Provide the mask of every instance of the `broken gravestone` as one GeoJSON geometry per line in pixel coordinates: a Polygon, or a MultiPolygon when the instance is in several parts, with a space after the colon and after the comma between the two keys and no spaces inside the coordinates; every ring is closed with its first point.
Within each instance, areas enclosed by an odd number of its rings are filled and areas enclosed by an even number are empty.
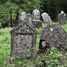
{"type": "Polygon", "coordinates": [[[42,27],[42,23],[40,19],[40,11],[38,9],[34,9],[32,13],[32,16],[33,24],[35,28],[42,27]]]}
{"type": "Polygon", "coordinates": [[[60,24],[62,24],[66,23],[66,15],[62,9],[60,14],[58,14],[58,20],[60,24]]]}
{"type": "Polygon", "coordinates": [[[47,25],[43,30],[41,33],[40,40],[41,44],[40,42],[40,47],[41,45],[44,46],[55,47],[61,50],[63,50],[67,49],[67,43],[66,39],[67,41],[67,37],[66,33],[60,25],[56,24],[50,24],[52,25],[47,25]]]}
{"type": "Polygon", "coordinates": [[[44,22],[48,22],[49,25],[52,21],[49,15],[47,14],[49,13],[43,12],[45,13],[41,13],[43,14],[41,15],[44,22]]]}
{"type": "Polygon", "coordinates": [[[33,27],[32,29],[32,26],[26,23],[22,23],[24,24],[19,24],[18,26],[13,29],[12,28],[11,35],[11,57],[22,58],[32,58],[30,57],[34,58],[35,57],[35,53],[36,39],[36,31],[33,27]]]}

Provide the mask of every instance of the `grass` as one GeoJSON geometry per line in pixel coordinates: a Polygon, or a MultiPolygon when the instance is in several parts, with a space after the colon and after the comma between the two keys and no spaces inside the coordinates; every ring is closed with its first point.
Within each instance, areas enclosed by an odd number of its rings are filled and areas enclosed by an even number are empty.
{"type": "Polygon", "coordinates": [[[11,28],[4,28],[6,29],[1,29],[0,32],[0,67],[4,67],[6,63],[6,59],[10,58],[9,57],[10,51],[10,32],[11,28]]]}
{"type": "Polygon", "coordinates": [[[67,24],[63,24],[65,25],[62,25],[62,27],[66,33],[67,31],[67,24]]]}
{"type": "MultiPolygon", "coordinates": [[[[46,53],[40,55],[36,55],[38,56],[34,59],[26,60],[28,59],[25,60],[21,59],[17,59],[15,60],[16,62],[15,61],[16,67],[37,67],[39,65],[42,67],[44,67],[44,63],[41,61],[43,60],[47,63],[48,67],[64,67],[66,66],[67,67],[67,64],[65,60],[65,64],[59,63],[61,62],[57,59],[60,59],[62,57],[63,58],[65,56],[62,52],[58,51],[55,47],[54,49],[50,49],[52,50],[46,52],[46,53]],[[63,65],[64,66],[62,66],[62,65],[63,65]]],[[[14,67],[14,65],[10,65],[8,62],[8,61],[10,57],[10,36],[11,38],[10,34],[11,28],[6,28],[4,29],[0,29],[0,67],[14,67]]],[[[42,30],[47,24],[44,26],[44,24],[42,24],[43,28],[36,29],[37,31],[37,39],[36,46],[36,50],[38,50],[39,42],[40,38],[40,34],[39,34],[42,30]]],[[[67,24],[63,24],[65,25],[62,25],[63,29],[67,32],[67,24]]]]}

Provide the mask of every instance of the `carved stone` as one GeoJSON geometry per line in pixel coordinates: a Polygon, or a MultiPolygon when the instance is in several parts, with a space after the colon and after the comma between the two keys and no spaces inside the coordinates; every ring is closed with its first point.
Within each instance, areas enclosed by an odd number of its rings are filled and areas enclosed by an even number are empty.
{"type": "Polygon", "coordinates": [[[21,12],[19,15],[19,23],[23,23],[27,18],[27,13],[25,12],[21,12]]]}
{"type": "Polygon", "coordinates": [[[35,20],[40,20],[40,11],[38,9],[34,9],[32,13],[32,18],[35,20]]]}
{"type": "Polygon", "coordinates": [[[36,30],[29,25],[29,24],[24,23],[19,25],[18,26],[13,29],[12,28],[11,35],[11,56],[19,58],[27,58],[34,57],[35,53],[36,39],[36,30]]]}
{"type": "Polygon", "coordinates": [[[40,19],[40,11],[38,9],[34,9],[32,13],[32,18],[34,27],[37,28],[42,27],[42,23],[40,19]]]}

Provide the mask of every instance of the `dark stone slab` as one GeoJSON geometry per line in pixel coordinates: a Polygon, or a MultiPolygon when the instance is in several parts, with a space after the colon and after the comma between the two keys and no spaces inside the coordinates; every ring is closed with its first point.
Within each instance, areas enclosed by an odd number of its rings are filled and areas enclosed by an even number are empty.
{"type": "Polygon", "coordinates": [[[32,23],[35,29],[36,28],[42,27],[42,21],[38,20],[33,20],[32,23]]]}

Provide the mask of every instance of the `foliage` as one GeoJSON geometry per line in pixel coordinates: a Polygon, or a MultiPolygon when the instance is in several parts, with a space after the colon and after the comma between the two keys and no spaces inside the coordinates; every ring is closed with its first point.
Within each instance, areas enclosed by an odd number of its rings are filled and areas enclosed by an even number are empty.
{"type": "Polygon", "coordinates": [[[0,32],[0,67],[4,67],[6,63],[6,60],[8,60],[10,52],[10,32],[11,28],[4,28],[6,29],[1,29],[0,32]]]}
{"type": "Polygon", "coordinates": [[[5,22],[6,21],[10,19],[10,10],[12,11],[12,15],[14,19],[16,16],[16,12],[18,8],[18,5],[15,4],[10,2],[6,2],[5,4],[0,4],[0,22],[5,22]],[[6,19],[7,19],[7,20],[6,20],[6,19]]]}
{"type": "MultiPolygon", "coordinates": [[[[41,54],[42,53],[38,54],[37,55],[34,59],[24,59],[26,60],[22,59],[17,59],[16,57],[15,61],[15,65],[13,64],[9,64],[10,52],[10,34],[11,28],[4,28],[6,29],[1,29],[0,32],[0,67],[6,67],[4,66],[11,67],[16,67],[14,66],[19,67],[38,67],[36,66],[43,67],[63,67],[67,66],[67,62],[65,61],[62,61],[61,63],[60,59],[63,59],[64,60],[64,56],[67,60],[67,57],[65,57],[65,54],[57,49],[55,48],[49,49],[51,50],[47,49],[49,50],[45,53],[41,54]],[[62,64],[63,63],[65,64],[62,64]]],[[[36,48],[36,54],[38,52],[39,48],[38,49],[39,45],[40,35],[39,33],[40,33],[42,29],[40,27],[39,31],[38,29],[36,30],[40,32],[38,32],[37,33],[37,41],[36,45],[37,43],[36,48]]],[[[61,26],[65,28],[63,29],[67,31],[66,26],[67,28],[67,25],[63,25],[61,26]]]]}
{"type": "Polygon", "coordinates": [[[65,32],[67,32],[67,23],[62,25],[61,25],[65,32]]]}
{"type": "Polygon", "coordinates": [[[0,22],[1,22],[7,18],[9,19],[9,13],[10,15],[9,11],[11,10],[13,13],[13,15],[12,15],[14,19],[16,17],[16,13],[19,8],[19,12],[20,10],[25,11],[30,13],[34,10],[32,9],[39,9],[42,13],[44,11],[48,13],[51,17],[53,19],[57,20],[57,16],[60,11],[62,10],[66,11],[64,12],[67,13],[67,0],[60,0],[62,1],[58,0],[0,0],[0,22]]]}
{"type": "Polygon", "coordinates": [[[41,8],[39,8],[43,11],[42,12],[44,11],[48,13],[51,17],[53,19],[57,20],[58,12],[59,14],[61,10],[64,10],[65,13],[67,13],[67,8],[66,10],[67,4],[66,5],[67,1],[67,0],[60,0],[62,1],[58,0],[41,0],[41,8]]]}
{"type": "Polygon", "coordinates": [[[8,0],[1,0],[3,1],[0,0],[0,22],[4,22],[8,20],[10,19],[10,11],[12,11],[12,17],[13,19],[16,18],[17,11],[19,8],[19,13],[21,11],[32,12],[32,10],[36,8],[39,9],[40,9],[40,0],[36,1],[38,0],[10,0],[12,1],[8,0]],[[6,19],[7,19],[7,20],[6,20],[6,19]]]}

